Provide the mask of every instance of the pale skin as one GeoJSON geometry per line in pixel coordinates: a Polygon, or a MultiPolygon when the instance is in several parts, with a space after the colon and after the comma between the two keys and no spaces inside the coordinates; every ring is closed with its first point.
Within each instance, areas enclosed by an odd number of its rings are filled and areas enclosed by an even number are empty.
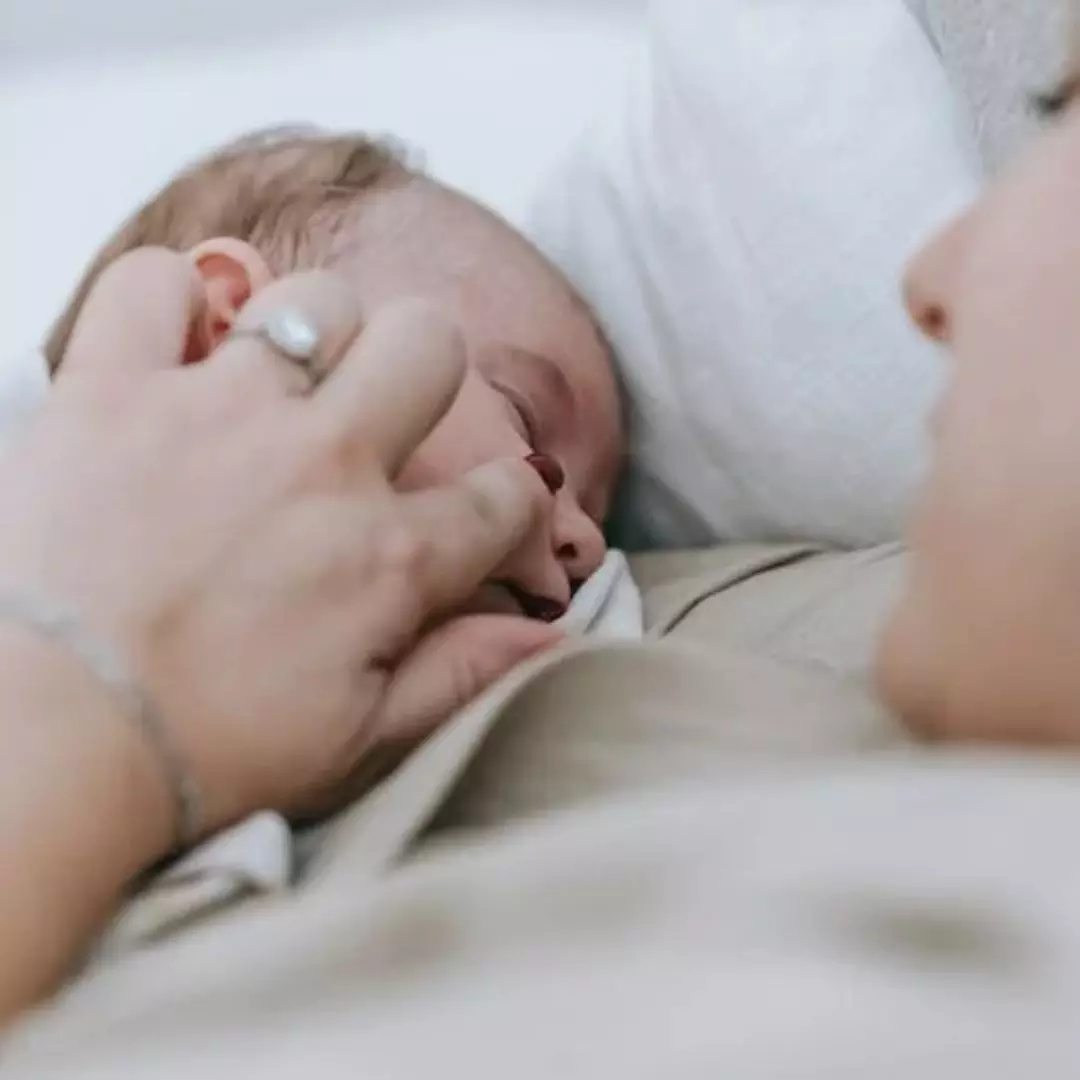
{"type": "MultiPolygon", "coordinates": [[[[522,462],[498,462],[421,504],[393,491],[391,476],[431,434],[466,372],[463,344],[429,308],[380,331],[378,355],[350,352],[349,378],[306,414],[266,356],[235,351],[193,371],[175,372],[182,333],[200,290],[184,257],[142,252],[112,270],[129,272],[122,313],[98,302],[84,346],[28,440],[0,473],[0,501],[8,527],[0,541],[3,580],[52,586],[130,654],[137,670],[160,696],[208,793],[208,830],[269,804],[293,813],[324,800],[342,780],[341,760],[355,764],[374,741],[453,705],[518,660],[553,643],[551,628],[527,620],[455,623],[412,649],[428,613],[454,606],[552,519],[552,496],[522,462]],[[464,646],[477,640],[508,648],[491,667],[464,646]],[[154,281],[171,303],[126,304],[154,281]],[[267,683],[267,673],[294,666],[307,677],[267,683]],[[216,680],[223,652],[235,662],[228,685],[216,680]],[[148,417],[146,424],[116,425],[117,415],[148,417]],[[420,320],[425,344],[402,336],[420,320]],[[383,360],[414,356],[422,369],[383,360]],[[423,392],[402,395],[405,375],[423,392]],[[321,528],[305,527],[314,506],[321,528]]],[[[916,321],[953,354],[953,382],[935,423],[935,465],[912,532],[912,578],[881,649],[883,693],[918,730],[945,738],[1075,743],[1080,736],[1080,303],[1080,109],[1071,108],[1052,133],[916,261],[908,278],[908,302],[916,321]]],[[[7,625],[0,629],[0,663],[5,753],[0,760],[0,846],[10,872],[0,900],[0,1007],[9,1015],[50,990],[114,908],[134,876],[168,849],[172,810],[153,758],[106,692],[61,650],[7,625]]],[[[355,302],[356,284],[329,286],[346,310],[355,302]]],[[[258,293],[268,303],[297,284],[284,280],[258,293]]],[[[470,340],[506,341],[505,329],[470,340]]]]}
{"type": "MultiPolygon", "coordinates": [[[[516,615],[447,616],[551,516],[553,498],[532,467],[518,459],[492,461],[449,485],[412,494],[395,491],[393,477],[454,401],[466,372],[462,337],[441,312],[419,302],[389,305],[364,328],[348,284],[325,272],[300,275],[270,284],[243,314],[246,320],[283,305],[301,308],[320,328],[328,379],[310,398],[300,375],[255,339],[224,342],[207,365],[180,367],[190,325],[205,315],[206,292],[185,256],[145,249],[123,258],[104,274],[83,313],[54,391],[24,438],[0,466],[0,582],[9,589],[42,592],[78,612],[89,632],[111,643],[154,698],[202,794],[202,831],[211,833],[263,807],[298,816],[330,803],[373,749],[427,728],[516,664],[560,640],[554,628],[516,615]]],[[[0,853],[8,870],[0,900],[0,1011],[8,1016],[54,988],[118,904],[136,876],[171,851],[176,811],[156,757],[119,700],[63,648],[18,625],[0,624],[0,677],[4,755],[0,756],[0,853]]]]}
{"type": "Polygon", "coordinates": [[[1080,739],[1080,388],[1080,113],[1066,92],[1063,113],[1036,146],[994,185],[980,202],[933,241],[913,263],[907,279],[907,299],[913,318],[950,356],[951,383],[933,420],[934,465],[911,531],[910,584],[887,633],[880,655],[880,682],[884,695],[918,731],[935,738],[1071,743],[1080,739]]]}
{"type": "MultiPolygon", "coordinates": [[[[306,275],[276,283],[257,250],[229,238],[212,239],[181,255],[140,252],[109,270],[75,333],[50,403],[9,473],[5,521],[21,523],[0,541],[0,579],[17,583],[30,579],[85,613],[92,630],[117,641],[164,706],[200,778],[208,833],[265,806],[299,818],[324,812],[349,797],[372,752],[411,745],[518,662],[559,642],[558,632],[522,615],[522,597],[547,602],[551,618],[604,557],[602,529],[621,454],[620,416],[610,356],[590,316],[559,275],[508,227],[467,200],[420,181],[397,192],[349,240],[333,275],[306,275]],[[297,302],[321,321],[338,347],[364,329],[341,371],[366,370],[356,384],[333,378],[301,431],[282,429],[296,402],[281,401],[291,373],[225,341],[233,328],[282,302],[297,302]],[[198,542],[225,542],[274,495],[286,502],[279,531],[259,529],[224,583],[209,581],[198,542]],[[190,589],[186,628],[198,632],[176,641],[175,597],[161,590],[162,555],[192,577],[163,584],[190,589]],[[538,451],[556,462],[565,482],[553,495],[523,458],[538,451]],[[394,451],[371,471],[372,448],[389,440],[394,451]],[[271,731],[282,745],[252,748],[271,731]],[[264,504],[234,500],[231,488],[264,504]],[[330,424],[332,402],[346,403],[330,424]]],[[[172,810],[154,763],[109,694],[60,648],[0,625],[0,683],[9,690],[7,820],[39,823],[4,838],[10,865],[26,868],[0,901],[0,934],[8,964],[0,976],[0,1008],[10,1013],[50,989],[117,905],[125,887],[169,848],[172,810]],[[57,716],[66,718],[64,738],[52,738],[57,716]]]]}
{"type": "MultiPolygon", "coordinates": [[[[422,177],[367,195],[339,224],[333,240],[316,240],[313,257],[347,281],[364,317],[401,298],[420,297],[446,311],[463,333],[468,368],[459,396],[438,425],[411,456],[396,481],[405,490],[446,483],[493,458],[541,453],[556,461],[565,478],[549,518],[493,577],[497,584],[487,583],[469,605],[479,610],[519,611],[520,602],[553,618],[567,606],[576,587],[597,569],[605,556],[604,524],[621,461],[622,435],[619,402],[610,352],[592,317],[564,280],[527,241],[481,206],[422,177]]],[[[191,355],[200,358],[226,335],[245,303],[273,279],[267,262],[253,246],[230,237],[211,237],[188,252],[204,282],[210,300],[191,355]]]]}

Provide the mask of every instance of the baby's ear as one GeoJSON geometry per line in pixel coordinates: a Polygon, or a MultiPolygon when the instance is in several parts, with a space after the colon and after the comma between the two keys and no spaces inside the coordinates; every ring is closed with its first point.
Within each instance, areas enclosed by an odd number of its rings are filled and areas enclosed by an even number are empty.
{"type": "Polygon", "coordinates": [[[201,320],[190,337],[185,363],[204,360],[231,330],[237,315],[250,298],[272,280],[272,274],[264,258],[254,247],[244,241],[228,237],[217,237],[203,242],[190,249],[189,254],[202,280],[206,299],[201,320]]]}

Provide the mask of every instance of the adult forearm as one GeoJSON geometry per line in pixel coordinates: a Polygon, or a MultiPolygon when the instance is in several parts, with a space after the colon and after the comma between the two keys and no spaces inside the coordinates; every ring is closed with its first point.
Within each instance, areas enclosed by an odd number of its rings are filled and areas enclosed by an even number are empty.
{"type": "Polygon", "coordinates": [[[9,1016],[49,992],[71,969],[117,907],[133,879],[165,851],[170,839],[170,802],[151,755],[113,695],[60,646],[38,640],[17,628],[0,627],[0,865],[3,875],[0,906],[0,1016],[9,1016]]]}

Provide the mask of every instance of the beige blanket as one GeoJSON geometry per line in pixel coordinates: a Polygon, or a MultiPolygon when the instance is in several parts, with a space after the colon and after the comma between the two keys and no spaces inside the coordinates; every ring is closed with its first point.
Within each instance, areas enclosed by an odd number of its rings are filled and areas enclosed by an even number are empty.
{"type": "Polygon", "coordinates": [[[150,947],[130,951],[83,974],[60,999],[10,1033],[2,1060],[3,1075],[34,1077],[459,1077],[551,1076],[980,1078],[1080,1076],[1080,876],[1071,866],[1080,801],[1077,769],[1066,762],[940,758],[908,745],[866,690],[869,643],[896,585],[901,563],[895,551],[824,557],[795,549],[733,549],[720,553],[647,559],[639,564],[652,642],[598,646],[539,661],[468,710],[328,830],[303,883],[293,894],[239,905],[150,947]]]}

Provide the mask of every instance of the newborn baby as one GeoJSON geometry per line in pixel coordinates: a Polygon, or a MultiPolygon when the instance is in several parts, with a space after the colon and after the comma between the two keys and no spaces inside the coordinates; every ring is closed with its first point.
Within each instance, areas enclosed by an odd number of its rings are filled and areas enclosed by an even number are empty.
{"type": "Polygon", "coordinates": [[[78,310],[100,270],[127,250],[148,244],[189,252],[206,287],[206,316],[189,343],[188,361],[202,360],[227,332],[247,299],[276,276],[306,268],[330,268],[354,284],[361,311],[370,312],[395,298],[420,297],[438,303],[455,317],[466,338],[470,371],[456,403],[399,475],[402,488],[426,487],[452,480],[489,459],[514,456],[530,457],[557,495],[551,519],[502,567],[472,609],[517,612],[552,622],[563,613],[577,587],[601,565],[606,551],[602,530],[621,456],[620,411],[609,349],[590,312],[559,273],[527,241],[491,212],[415,170],[393,147],[361,137],[303,129],[258,134],[238,141],[184,171],[136,213],[99,254],[45,346],[51,372],[59,365],[78,310]]]}

